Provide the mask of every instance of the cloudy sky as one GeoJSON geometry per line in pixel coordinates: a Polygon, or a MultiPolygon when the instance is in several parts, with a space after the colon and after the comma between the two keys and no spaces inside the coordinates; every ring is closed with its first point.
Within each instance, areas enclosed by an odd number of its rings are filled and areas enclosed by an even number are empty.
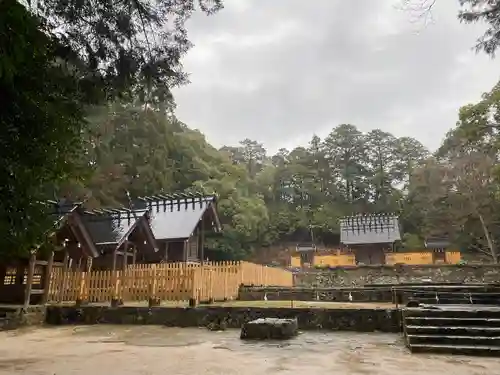
{"type": "Polygon", "coordinates": [[[500,61],[475,52],[472,47],[484,28],[480,25],[464,25],[457,22],[458,0],[438,0],[433,13],[433,22],[428,25],[394,6],[399,0],[226,0],[224,10],[214,16],[196,15],[188,24],[190,35],[195,46],[184,60],[185,70],[190,72],[191,84],[175,91],[179,118],[191,127],[200,129],[213,145],[234,144],[245,138],[259,140],[271,153],[282,147],[292,148],[298,144],[306,145],[314,133],[324,138],[336,124],[351,123],[363,131],[379,128],[399,136],[413,136],[432,149],[436,148],[447,130],[455,125],[459,106],[479,99],[481,93],[490,89],[500,77],[500,61]]]}

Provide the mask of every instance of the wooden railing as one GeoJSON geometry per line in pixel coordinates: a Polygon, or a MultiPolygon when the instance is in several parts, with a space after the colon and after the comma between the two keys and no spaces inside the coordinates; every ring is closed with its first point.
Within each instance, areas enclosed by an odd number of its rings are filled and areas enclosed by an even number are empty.
{"type": "Polygon", "coordinates": [[[187,301],[191,299],[202,302],[211,300],[220,301],[237,298],[239,284],[270,286],[293,286],[293,274],[286,270],[244,262],[221,262],[219,263],[207,263],[202,266],[181,263],[137,265],[128,267],[126,271],[93,271],[89,272],[73,271],[63,272],[61,268],[54,269],[51,278],[48,298],[50,302],[64,302],[80,300],[91,302],[106,302],[116,298],[125,301],[146,301],[151,298],[163,301],[187,301]]]}

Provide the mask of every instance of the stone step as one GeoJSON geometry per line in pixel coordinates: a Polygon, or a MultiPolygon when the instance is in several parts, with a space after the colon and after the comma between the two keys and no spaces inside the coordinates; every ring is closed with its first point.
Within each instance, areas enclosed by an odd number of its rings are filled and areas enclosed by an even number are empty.
{"type": "Polygon", "coordinates": [[[423,335],[427,334],[436,335],[453,336],[451,335],[464,336],[470,335],[473,336],[479,336],[500,337],[500,327],[493,327],[485,325],[483,326],[434,326],[424,325],[426,326],[418,325],[406,325],[406,334],[418,334],[423,335]]]}
{"type": "Polygon", "coordinates": [[[412,298],[407,301],[417,301],[423,304],[444,304],[448,305],[467,304],[487,305],[500,306],[500,300],[496,299],[482,299],[480,300],[472,298],[472,303],[469,298],[459,299],[440,298],[439,300],[432,298],[416,298],[414,299],[412,298]]]}
{"type": "Polygon", "coordinates": [[[414,353],[425,353],[448,354],[458,354],[476,356],[485,356],[500,357],[500,347],[495,346],[481,345],[459,345],[437,344],[415,344],[409,346],[410,351],[414,353]]]}
{"type": "MultiPolygon", "coordinates": [[[[500,293],[437,293],[438,299],[448,299],[467,300],[471,299],[481,301],[490,301],[488,300],[496,301],[500,301],[500,293]]],[[[429,299],[436,300],[436,293],[412,293],[408,298],[415,299],[429,299]]]]}
{"type": "Polygon", "coordinates": [[[455,318],[461,319],[466,318],[493,319],[500,319],[500,308],[495,306],[463,305],[442,305],[441,308],[438,304],[433,306],[427,306],[415,308],[405,308],[403,311],[405,318],[414,317],[432,317],[455,318]]]}
{"type": "Polygon", "coordinates": [[[420,334],[406,334],[407,341],[410,346],[417,344],[441,345],[464,346],[498,346],[500,349],[500,336],[481,336],[461,335],[463,336],[455,335],[438,335],[426,334],[428,335],[420,334]]]}
{"type": "MultiPolygon", "coordinates": [[[[442,301],[440,300],[447,301],[445,300],[454,301],[454,300],[461,301],[467,301],[468,304],[470,300],[475,301],[481,301],[496,302],[500,304],[500,293],[492,296],[488,295],[480,295],[470,294],[472,295],[464,294],[452,294],[448,295],[444,294],[438,294],[437,300],[442,301]]],[[[436,294],[424,294],[420,295],[414,294],[410,295],[408,299],[411,300],[417,300],[422,301],[427,300],[436,301],[436,294]]]]}
{"type": "Polygon", "coordinates": [[[500,327],[500,318],[494,318],[490,319],[486,318],[463,318],[445,317],[433,316],[429,317],[425,316],[406,316],[406,325],[431,326],[451,326],[451,327],[464,325],[477,326],[500,327]]]}
{"type": "Polygon", "coordinates": [[[0,317],[2,316],[6,316],[6,314],[18,313],[20,309],[19,307],[15,307],[1,306],[0,309],[0,317]]]}
{"type": "Polygon", "coordinates": [[[481,289],[483,290],[475,289],[458,288],[456,289],[438,289],[418,289],[410,290],[406,289],[404,290],[400,290],[399,292],[407,295],[424,296],[435,296],[436,294],[445,296],[450,297],[454,295],[468,295],[470,294],[480,296],[488,296],[492,297],[500,295],[500,289],[481,289]]]}

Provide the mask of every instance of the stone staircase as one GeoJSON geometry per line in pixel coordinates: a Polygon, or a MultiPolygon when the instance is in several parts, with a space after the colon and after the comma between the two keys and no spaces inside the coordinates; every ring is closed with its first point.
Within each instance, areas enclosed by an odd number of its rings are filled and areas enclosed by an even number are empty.
{"type": "Polygon", "coordinates": [[[464,304],[487,305],[500,305],[500,292],[497,291],[493,292],[490,291],[486,292],[470,290],[457,292],[458,291],[441,290],[431,291],[433,290],[421,291],[412,292],[408,299],[409,301],[414,300],[424,304],[448,304],[455,305],[464,304]]]}
{"type": "Polygon", "coordinates": [[[424,305],[417,308],[406,308],[402,310],[404,336],[407,347],[414,353],[421,352],[491,356],[500,357],[500,306],[474,305],[424,305]]]}

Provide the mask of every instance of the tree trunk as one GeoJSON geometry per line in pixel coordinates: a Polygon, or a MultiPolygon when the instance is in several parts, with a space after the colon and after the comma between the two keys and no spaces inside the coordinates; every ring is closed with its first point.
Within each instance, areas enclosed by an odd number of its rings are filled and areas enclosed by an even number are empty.
{"type": "Polygon", "coordinates": [[[498,259],[496,249],[494,244],[492,240],[485,222],[483,216],[479,213],[479,218],[486,238],[491,255],[493,259],[493,263],[498,263],[498,259]]]}

